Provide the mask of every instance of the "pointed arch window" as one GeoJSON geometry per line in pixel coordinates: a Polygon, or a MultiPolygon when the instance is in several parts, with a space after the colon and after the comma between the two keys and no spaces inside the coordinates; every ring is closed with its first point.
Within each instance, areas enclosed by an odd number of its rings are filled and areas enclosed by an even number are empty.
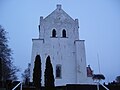
{"type": "Polygon", "coordinates": [[[61,72],[62,72],[60,63],[59,65],[56,65],[56,78],[61,78],[62,77],[61,72]]]}
{"type": "Polygon", "coordinates": [[[52,37],[56,37],[56,30],[54,28],[52,31],[52,37]]]}
{"type": "Polygon", "coordinates": [[[66,37],[66,30],[64,28],[62,32],[62,37],[66,37]]]}

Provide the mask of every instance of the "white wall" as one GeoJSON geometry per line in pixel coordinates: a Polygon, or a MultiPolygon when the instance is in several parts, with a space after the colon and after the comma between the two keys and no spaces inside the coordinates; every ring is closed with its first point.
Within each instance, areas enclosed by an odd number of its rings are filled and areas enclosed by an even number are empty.
{"type": "Polygon", "coordinates": [[[45,18],[41,17],[40,20],[40,26],[39,35],[39,39],[33,39],[32,51],[31,60],[31,82],[32,80],[32,76],[33,72],[34,62],[36,55],[40,55],[42,64],[42,85],[44,85],[44,74],[46,59],[48,55],[50,56],[53,67],[54,74],[55,80],[55,84],[56,86],[69,84],[73,84],[87,82],[86,67],[86,61],[85,50],[84,41],[80,41],[79,38],[78,28],[79,28],[77,19],[73,20],[67,13],[62,10],[60,5],[59,5],[56,10],[55,10],[49,15],[45,18]],[[60,64],[62,67],[62,78],[60,79],[56,79],[55,74],[55,69],[57,64],[60,64]],[[52,30],[55,29],[57,35],[53,39],[52,34],[52,30]],[[62,36],[62,30],[65,29],[66,31],[66,36],[64,39],[62,36]],[[78,66],[80,69],[80,74],[78,71],[78,66]]]}

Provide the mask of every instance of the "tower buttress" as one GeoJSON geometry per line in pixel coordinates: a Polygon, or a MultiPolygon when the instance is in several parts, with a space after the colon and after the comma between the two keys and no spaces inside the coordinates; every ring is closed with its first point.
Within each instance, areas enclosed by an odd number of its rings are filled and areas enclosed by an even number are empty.
{"type": "Polygon", "coordinates": [[[41,16],[40,19],[39,26],[38,24],[39,30],[39,38],[41,38],[42,37],[43,39],[43,31],[41,26],[43,22],[43,16],[41,16]]]}

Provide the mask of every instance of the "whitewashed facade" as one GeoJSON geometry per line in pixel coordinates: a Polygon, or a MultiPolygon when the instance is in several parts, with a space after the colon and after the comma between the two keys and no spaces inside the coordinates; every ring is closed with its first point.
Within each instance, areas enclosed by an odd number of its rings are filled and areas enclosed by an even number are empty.
{"type": "Polygon", "coordinates": [[[32,82],[34,63],[35,57],[40,54],[42,66],[42,85],[44,85],[44,75],[46,59],[49,55],[50,56],[53,67],[55,81],[55,85],[57,86],[69,84],[74,84],[87,83],[91,83],[92,81],[91,77],[87,77],[86,62],[85,48],[84,41],[79,39],[79,26],[78,19],[72,19],[61,7],[61,5],[57,5],[57,7],[51,14],[44,18],[42,17],[40,17],[39,31],[39,38],[37,39],[32,39],[33,44],[32,47],[31,65],[31,69],[30,78],[32,82]]]}

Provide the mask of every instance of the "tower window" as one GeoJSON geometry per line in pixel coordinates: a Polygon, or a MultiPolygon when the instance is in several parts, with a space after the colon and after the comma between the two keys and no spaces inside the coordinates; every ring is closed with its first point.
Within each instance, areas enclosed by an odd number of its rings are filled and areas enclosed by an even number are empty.
{"type": "Polygon", "coordinates": [[[66,37],[66,30],[64,28],[62,32],[62,37],[66,37]]]}
{"type": "Polygon", "coordinates": [[[57,65],[56,68],[56,78],[61,78],[61,65],[57,65]]]}
{"type": "Polygon", "coordinates": [[[56,30],[54,28],[52,31],[52,37],[56,37],[56,30]]]}

